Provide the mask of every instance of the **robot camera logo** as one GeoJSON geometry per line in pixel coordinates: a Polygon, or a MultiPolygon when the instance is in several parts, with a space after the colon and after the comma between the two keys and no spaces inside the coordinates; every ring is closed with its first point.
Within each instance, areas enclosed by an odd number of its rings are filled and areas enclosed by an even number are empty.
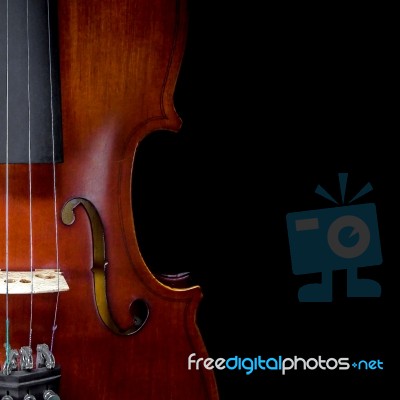
{"type": "MultiPolygon", "coordinates": [[[[342,269],[347,270],[347,297],[381,297],[381,287],[376,281],[369,279],[360,279],[357,275],[358,268],[382,264],[382,259],[377,217],[375,204],[371,203],[353,205],[341,205],[318,184],[315,192],[339,205],[330,208],[288,213],[286,218],[291,258],[293,274],[300,275],[314,273],[322,273],[321,283],[308,284],[301,287],[298,293],[299,302],[332,302],[332,271],[342,269]]],[[[348,173],[339,173],[339,180],[343,204],[345,195],[348,173]]],[[[371,184],[367,183],[349,202],[349,204],[372,190],[371,184]]]]}

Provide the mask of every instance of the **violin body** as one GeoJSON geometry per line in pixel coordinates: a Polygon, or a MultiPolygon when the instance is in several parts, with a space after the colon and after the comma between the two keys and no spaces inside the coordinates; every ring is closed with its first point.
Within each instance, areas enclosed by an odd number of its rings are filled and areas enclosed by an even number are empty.
{"type": "MultiPolygon", "coordinates": [[[[138,400],[217,400],[218,396],[213,370],[188,368],[188,356],[193,353],[206,359],[207,351],[196,323],[196,312],[202,296],[200,287],[174,288],[156,279],[142,258],[135,231],[131,192],[135,153],[142,139],[156,130],[178,131],[182,123],[174,108],[173,95],[184,51],[187,31],[187,13],[185,0],[58,0],[58,29],[61,94],[63,161],[55,165],[55,174],[51,164],[31,164],[32,189],[28,186],[29,166],[20,164],[0,165],[0,182],[8,181],[7,205],[5,189],[0,184],[0,226],[5,226],[8,212],[8,233],[0,232],[0,246],[7,242],[8,269],[14,271],[29,271],[31,248],[35,270],[59,268],[70,289],[56,293],[9,295],[7,310],[3,294],[0,298],[0,316],[8,315],[10,345],[17,349],[27,344],[30,335],[29,322],[32,308],[32,344],[43,343],[50,344],[56,307],[56,326],[52,351],[61,371],[59,394],[62,399],[111,399],[128,398],[138,400]]],[[[0,266],[6,265],[5,252],[0,251],[0,266]]],[[[5,359],[5,351],[1,349],[0,358],[5,359]]]]}

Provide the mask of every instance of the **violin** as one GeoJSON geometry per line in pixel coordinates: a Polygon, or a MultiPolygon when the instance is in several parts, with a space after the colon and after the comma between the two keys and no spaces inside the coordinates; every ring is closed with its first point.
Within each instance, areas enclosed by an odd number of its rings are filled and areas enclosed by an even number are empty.
{"type": "Polygon", "coordinates": [[[210,369],[188,369],[188,357],[194,353],[198,358],[207,359],[207,350],[196,322],[196,313],[203,294],[200,287],[186,284],[186,274],[155,276],[142,257],[136,234],[131,191],[135,154],[141,141],[154,131],[179,131],[182,122],[174,107],[173,96],[185,48],[188,23],[186,0],[0,0],[0,270],[0,337],[3,342],[0,351],[0,399],[53,399],[218,400],[218,394],[214,372],[210,369]]]}

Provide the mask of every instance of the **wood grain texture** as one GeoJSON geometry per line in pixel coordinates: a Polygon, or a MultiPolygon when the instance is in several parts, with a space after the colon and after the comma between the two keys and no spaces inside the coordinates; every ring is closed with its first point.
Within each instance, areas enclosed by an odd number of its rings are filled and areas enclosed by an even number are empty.
{"type": "MultiPolygon", "coordinates": [[[[137,400],[217,400],[218,396],[214,375],[210,370],[188,370],[187,359],[192,352],[205,359],[207,351],[196,323],[196,314],[202,295],[200,287],[174,288],[159,282],[150,271],[141,255],[135,233],[131,194],[132,174],[135,152],[141,140],[155,130],[179,131],[182,122],[174,109],[173,94],[184,52],[187,28],[186,5],[184,0],[59,0],[59,29],[64,162],[56,165],[58,249],[59,266],[69,285],[69,291],[61,293],[53,353],[62,370],[60,396],[64,399],[106,399],[129,398],[137,400]],[[70,198],[86,198],[96,207],[104,226],[108,266],[106,278],[109,307],[115,321],[123,328],[133,323],[129,307],[136,298],[145,300],[150,309],[149,320],[138,333],[126,337],[116,335],[106,328],[97,314],[93,292],[91,228],[85,212],[77,207],[75,223],[69,227],[62,224],[59,211],[70,198]]],[[[32,165],[32,191],[33,260],[35,268],[56,268],[56,251],[52,165],[32,165]]],[[[23,271],[30,265],[29,205],[28,165],[9,165],[9,207],[8,262],[10,270],[23,271]]],[[[27,345],[29,334],[30,295],[17,295],[9,298],[10,344],[15,349],[27,345]]],[[[36,294],[34,299],[32,344],[50,343],[56,298],[56,294],[36,294]]],[[[5,188],[0,184],[0,226],[5,227],[5,188]]],[[[6,167],[0,165],[0,182],[6,181],[6,167]]],[[[0,247],[6,248],[5,231],[0,230],[0,247]]],[[[5,316],[5,303],[3,295],[0,299],[0,314],[5,316]]],[[[5,250],[0,252],[0,266],[5,266],[5,250]]],[[[4,361],[5,355],[1,348],[0,356],[4,361]]],[[[3,330],[0,337],[5,341],[3,330]]]]}

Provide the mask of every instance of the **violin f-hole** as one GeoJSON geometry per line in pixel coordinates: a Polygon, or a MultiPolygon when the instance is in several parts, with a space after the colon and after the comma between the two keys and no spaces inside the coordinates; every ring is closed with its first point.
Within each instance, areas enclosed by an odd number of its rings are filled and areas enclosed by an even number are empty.
{"type": "Polygon", "coordinates": [[[74,209],[79,205],[83,206],[89,218],[91,227],[93,251],[92,271],[94,279],[94,286],[95,300],[98,313],[104,324],[115,334],[126,336],[134,334],[143,327],[148,318],[149,312],[149,308],[146,302],[141,299],[137,299],[131,304],[130,308],[133,318],[133,323],[128,329],[122,329],[114,320],[110,312],[108,304],[106,285],[106,270],[109,264],[106,260],[104,228],[99,214],[93,204],[88,200],[81,198],[73,198],[65,203],[62,209],[61,217],[64,225],[72,225],[75,220],[75,216],[74,209]]]}

